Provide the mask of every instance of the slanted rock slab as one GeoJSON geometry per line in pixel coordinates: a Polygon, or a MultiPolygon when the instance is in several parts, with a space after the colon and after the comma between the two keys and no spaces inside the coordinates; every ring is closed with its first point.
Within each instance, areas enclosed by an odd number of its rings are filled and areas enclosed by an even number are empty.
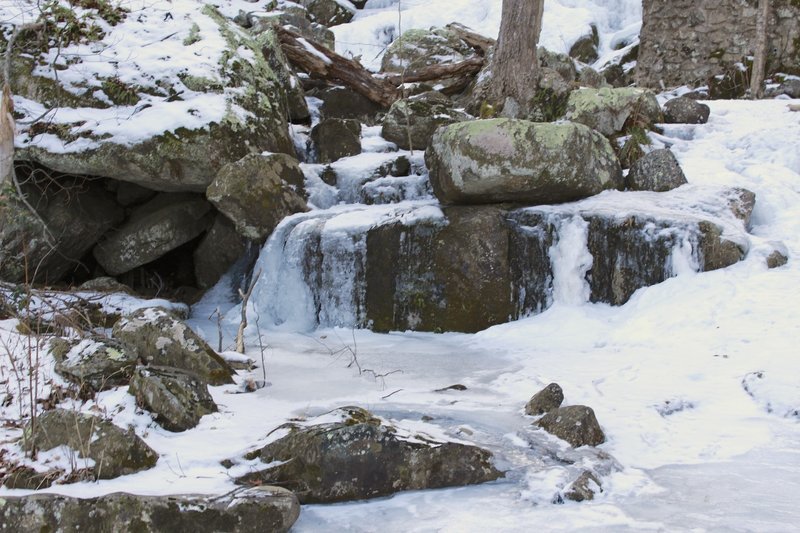
{"type": "Polygon", "coordinates": [[[0,522],[6,531],[46,531],[53,532],[90,531],[98,533],[131,533],[145,531],[178,532],[202,532],[206,531],[240,533],[287,532],[299,517],[300,507],[296,497],[283,488],[262,486],[234,492],[220,497],[203,495],[142,496],[125,493],[115,493],[94,498],[78,498],[55,494],[36,494],[21,497],[5,496],[0,499],[0,522]]]}
{"type": "Polygon", "coordinates": [[[596,446],[605,442],[605,436],[597,420],[593,410],[589,406],[575,405],[551,410],[535,423],[549,433],[569,443],[575,448],[586,445],[596,446]]]}
{"type": "Polygon", "coordinates": [[[114,326],[112,335],[125,346],[136,351],[141,359],[150,365],[172,367],[191,373],[213,385],[233,383],[232,376],[234,372],[226,362],[200,337],[183,322],[167,311],[161,308],[148,308],[139,310],[123,318],[114,326]]]}
{"type": "Polygon", "coordinates": [[[494,480],[504,475],[491,465],[492,453],[477,447],[459,443],[437,441],[423,435],[407,433],[375,417],[369,412],[359,408],[343,408],[338,411],[341,421],[318,424],[289,424],[287,435],[248,455],[249,459],[260,458],[263,462],[285,461],[278,465],[237,478],[239,484],[274,483],[288,488],[296,493],[301,503],[323,503],[347,501],[385,496],[404,490],[416,490],[475,484],[494,480]]]}
{"type": "Polygon", "coordinates": [[[208,391],[207,385],[195,376],[174,369],[153,367],[138,367],[131,380],[128,392],[135,396],[138,405],[152,413],[157,423],[169,431],[179,432],[194,428],[203,416],[218,411],[217,407],[208,391]]]}
{"type": "Polygon", "coordinates": [[[505,119],[490,119],[457,123],[437,130],[425,155],[434,192],[442,203],[496,203],[507,202],[537,204],[550,204],[566,202],[588,197],[609,189],[621,189],[623,180],[619,163],[608,140],[584,125],[572,123],[536,123],[523,120],[505,119]]]}

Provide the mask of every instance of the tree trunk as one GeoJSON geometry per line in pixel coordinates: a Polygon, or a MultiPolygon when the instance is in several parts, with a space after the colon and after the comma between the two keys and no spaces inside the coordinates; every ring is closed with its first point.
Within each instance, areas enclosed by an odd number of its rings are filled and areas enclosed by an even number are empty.
{"type": "Polygon", "coordinates": [[[770,0],[759,0],[759,13],[757,22],[756,37],[756,41],[750,87],[752,99],[756,99],[761,97],[763,93],[763,84],[765,76],[767,53],[768,22],[770,10],[770,0]]]}
{"type": "Polygon", "coordinates": [[[538,63],[536,50],[542,26],[544,0],[503,0],[501,26],[492,66],[492,95],[497,104],[512,105],[511,100],[518,106],[521,114],[525,114],[536,91],[538,80],[538,63]]]}
{"type": "Polygon", "coordinates": [[[8,83],[5,83],[3,87],[0,103],[0,186],[4,190],[8,187],[13,184],[14,147],[15,125],[13,115],[13,103],[8,83]]]}

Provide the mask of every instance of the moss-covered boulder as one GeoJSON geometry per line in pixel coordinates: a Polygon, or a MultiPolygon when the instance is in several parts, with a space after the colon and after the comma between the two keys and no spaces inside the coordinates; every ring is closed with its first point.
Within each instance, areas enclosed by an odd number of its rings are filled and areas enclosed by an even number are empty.
{"type": "Polygon", "coordinates": [[[291,214],[308,210],[304,198],[304,176],[298,162],[293,158],[283,154],[272,154],[264,155],[252,154],[222,168],[208,188],[206,194],[210,202],[235,225],[237,232],[245,238],[258,241],[268,236],[283,218],[291,214]]]}
{"type": "Polygon", "coordinates": [[[135,351],[143,361],[150,365],[172,367],[191,373],[213,385],[232,383],[233,370],[209,345],[183,322],[167,311],[161,308],[148,308],[139,310],[119,320],[113,328],[112,336],[128,348],[135,351]]]}
{"type": "Polygon", "coordinates": [[[400,73],[413,70],[432,65],[457,63],[475,55],[474,49],[460,38],[454,31],[446,28],[433,28],[429,29],[412,29],[406,31],[388,47],[382,59],[381,71],[389,73],[400,73]]]}
{"type": "Polygon", "coordinates": [[[510,119],[490,119],[458,123],[437,130],[425,155],[432,186],[437,197],[444,203],[487,203],[512,202],[538,204],[553,204],[587,197],[608,189],[622,188],[622,173],[615,154],[607,139],[583,125],[572,123],[549,124],[510,119]]]}
{"type": "Polygon", "coordinates": [[[401,148],[407,150],[411,149],[422,150],[426,149],[435,130],[440,126],[470,120],[470,116],[463,112],[455,109],[449,98],[445,95],[436,91],[432,91],[394,102],[383,120],[381,135],[401,148]]]}
{"type": "Polygon", "coordinates": [[[115,493],[93,498],[79,498],[55,494],[35,494],[27,496],[5,496],[0,499],[0,522],[8,531],[35,531],[44,532],[89,531],[100,533],[131,533],[144,531],[197,532],[208,531],[238,533],[287,532],[299,517],[300,507],[296,497],[289,491],[281,488],[263,486],[235,492],[220,496],[196,495],[146,496],[123,493],[115,493]]]}
{"type": "Polygon", "coordinates": [[[57,339],[51,343],[51,353],[56,360],[55,371],[71,382],[95,392],[105,390],[113,387],[127,384],[137,363],[138,356],[136,352],[125,347],[115,340],[107,338],[88,338],[79,340],[71,340],[57,339]]]}
{"type": "Polygon", "coordinates": [[[41,450],[45,451],[60,446],[66,446],[74,450],[79,458],[90,459],[95,462],[91,468],[94,477],[101,479],[110,479],[148,469],[155,465],[159,455],[130,429],[126,431],[118,427],[109,421],[90,415],[62,409],[57,409],[45,412],[37,417],[35,425],[29,424],[25,429],[30,439],[41,450]]]}
{"type": "MultiPolygon", "coordinates": [[[[46,127],[34,125],[22,129],[16,158],[38,162],[51,169],[74,174],[110,177],[163,191],[204,191],[221,167],[248,154],[266,151],[294,153],[285,117],[289,116],[284,82],[290,76],[275,36],[271,31],[254,36],[236,25],[209,5],[193,14],[199,31],[187,31],[183,39],[177,32],[159,43],[165,55],[191,53],[217,63],[212,68],[202,59],[177,74],[165,67],[168,77],[154,80],[143,75],[140,87],[117,79],[107,80],[105,86],[93,76],[81,80],[80,54],[76,54],[77,64],[67,63],[60,79],[78,81],[68,88],[73,92],[84,86],[84,98],[95,98],[98,106],[108,108],[103,120],[74,120],[71,113],[62,112],[49,119],[46,127]],[[180,116],[177,128],[174,121],[162,122],[162,116],[180,116]],[[123,100],[113,98],[114,93],[127,95],[123,100]],[[115,122],[127,128],[111,127],[115,122]]],[[[125,42],[112,27],[104,38],[126,53],[125,42]]],[[[55,80],[34,76],[25,83],[52,85],[55,80]]],[[[150,16],[140,20],[159,29],[163,18],[150,16]]],[[[117,60],[93,55],[93,61],[109,61],[109,72],[117,60]]],[[[56,105],[78,107],[82,102],[65,101],[56,105]]],[[[131,50],[129,61],[137,61],[131,50]]]]}
{"type": "Polygon", "coordinates": [[[409,433],[377,418],[364,409],[353,407],[338,410],[341,421],[313,425],[313,420],[309,423],[286,425],[287,435],[248,455],[248,459],[260,458],[264,463],[281,462],[273,466],[238,478],[237,482],[243,484],[275,483],[288,488],[296,494],[301,503],[324,503],[356,500],[390,495],[400,491],[470,485],[495,480],[504,475],[491,464],[492,453],[477,447],[460,443],[441,441],[423,434],[409,433]]]}
{"type": "Polygon", "coordinates": [[[565,119],[586,125],[606,136],[613,136],[621,133],[633,126],[646,127],[663,121],[660,107],[653,93],[646,90],[634,88],[605,88],[595,89],[585,88],[571,92],[567,105],[565,119]]]}
{"type": "Polygon", "coordinates": [[[94,257],[108,274],[118,275],[150,262],[198,236],[208,228],[213,220],[212,206],[201,196],[190,193],[164,193],[134,210],[129,219],[116,230],[106,235],[93,250],[94,257]]]}
{"type": "Polygon", "coordinates": [[[137,405],[152,413],[156,422],[168,431],[181,432],[195,427],[203,416],[218,411],[217,407],[210,395],[206,383],[194,376],[175,369],[152,367],[138,367],[131,378],[128,392],[136,398],[137,405]]]}

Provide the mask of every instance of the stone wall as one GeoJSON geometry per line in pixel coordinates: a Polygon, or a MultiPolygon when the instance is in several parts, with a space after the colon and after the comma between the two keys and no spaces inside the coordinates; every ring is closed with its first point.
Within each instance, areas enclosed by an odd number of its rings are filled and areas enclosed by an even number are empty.
{"type": "MultiPolygon", "coordinates": [[[[754,54],[758,0],[643,0],[643,23],[637,71],[637,83],[642,86],[653,87],[704,84],[711,77],[724,72],[725,68],[754,54]]],[[[768,73],[779,71],[800,74],[800,0],[772,0],[772,13],[769,23],[769,50],[768,73]]]]}

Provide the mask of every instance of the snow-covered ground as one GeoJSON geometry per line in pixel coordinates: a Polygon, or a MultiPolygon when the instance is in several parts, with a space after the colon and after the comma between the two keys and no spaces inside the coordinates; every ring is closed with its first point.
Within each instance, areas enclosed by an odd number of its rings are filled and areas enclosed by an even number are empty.
{"type": "MultiPolygon", "coordinates": [[[[197,428],[184,433],[166,432],[137,410],[125,388],[103,393],[80,409],[113,415],[117,425],[130,424],[162,456],[154,469],[113,480],[52,487],[48,491],[83,496],[122,491],[144,494],[223,493],[233,489],[232,478],[219,462],[259,446],[270,431],[293,416],[321,414],[339,406],[357,404],[403,425],[419,427],[422,416],[434,417],[429,427],[492,450],[507,478],[481,486],[405,493],[368,502],[305,506],[293,531],[516,531],[543,530],[789,531],[800,521],[800,376],[797,354],[800,341],[800,267],[795,259],[800,253],[800,114],[787,108],[799,101],[712,101],[708,125],[668,127],[660,141],[671,144],[692,186],[742,186],[757,193],[749,257],[731,268],[703,274],[686,273],[638,292],[625,306],[617,307],[564,298],[542,314],[473,334],[375,333],[329,328],[303,333],[271,329],[262,322],[264,370],[269,387],[241,395],[237,385],[210,388],[221,412],[206,416],[197,428]],[[621,469],[603,478],[604,491],[593,502],[552,504],[553,497],[569,480],[565,467],[542,460],[528,442],[548,438],[532,427],[522,408],[531,395],[553,380],[564,388],[567,404],[587,404],[594,409],[608,441],[598,448],[614,457],[621,469]],[[769,271],[764,262],[778,240],[784,244],[790,258],[788,265],[769,271]],[[467,390],[435,391],[459,383],[467,390]],[[361,373],[351,363],[354,353],[362,369],[374,370],[361,373]]],[[[601,31],[601,56],[638,31],[641,3],[627,0],[548,0],[542,44],[562,52],[595,21],[601,31]]],[[[499,27],[500,1],[410,0],[401,2],[403,28],[443,25],[456,20],[490,35],[499,27]]],[[[397,3],[372,0],[353,23],[336,28],[339,45],[368,62],[382,38],[379,28],[397,23],[397,3]]],[[[194,312],[191,322],[215,346],[217,324],[207,319],[215,306],[224,304],[224,295],[212,293],[194,312]]],[[[11,350],[26,351],[11,321],[2,321],[0,336],[11,350]]],[[[248,338],[248,356],[262,363],[258,338],[248,338]]],[[[0,447],[19,432],[12,428],[0,428],[0,447]]],[[[3,417],[13,417],[14,405],[0,408],[3,417]]],[[[225,346],[230,344],[234,331],[227,327],[225,346]]],[[[27,493],[0,488],[0,495],[27,493]]],[[[260,380],[261,368],[251,374],[260,380]]]]}

